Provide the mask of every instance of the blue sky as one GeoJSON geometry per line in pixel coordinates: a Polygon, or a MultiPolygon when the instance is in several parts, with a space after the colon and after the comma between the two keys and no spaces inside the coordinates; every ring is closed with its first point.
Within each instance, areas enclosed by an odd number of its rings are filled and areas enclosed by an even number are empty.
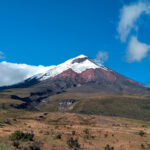
{"type": "MultiPolygon", "coordinates": [[[[7,0],[3,1],[0,1],[0,53],[0,61],[4,61],[14,63],[23,63],[31,65],[41,65],[45,66],[56,65],[63,62],[68,59],[83,54],[95,59],[97,55],[101,51],[107,53],[109,59],[103,63],[104,65],[130,78],[146,84],[150,84],[150,46],[150,32],[149,28],[150,24],[150,16],[149,7],[145,9],[144,5],[139,5],[139,3],[145,4],[147,6],[149,5],[148,1],[122,0],[54,0],[12,0],[7,0]],[[119,31],[119,24],[123,15],[124,8],[132,8],[131,12],[139,8],[139,14],[131,14],[131,18],[127,18],[127,29],[123,24],[119,31]],[[129,33],[124,38],[121,38],[126,31],[122,30],[127,30],[130,29],[129,33]],[[139,47],[140,47],[141,52],[137,55],[139,47]],[[131,19],[131,22],[128,22],[131,19]]],[[[0,76],[3,75],[1,71],[0,76]]]]}

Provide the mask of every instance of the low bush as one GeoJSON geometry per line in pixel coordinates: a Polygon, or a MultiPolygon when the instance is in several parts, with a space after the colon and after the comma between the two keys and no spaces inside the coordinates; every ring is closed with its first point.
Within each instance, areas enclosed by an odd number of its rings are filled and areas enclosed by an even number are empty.
{"type": "Polygon", "coordinates": [[[61,139],[62,138],[62,134],[60,133],[59,132],[56,136],[56,139],[61,139]]]}
{"type": "Polygon", "coordinates": [[[89,134],[89,129],[85,129],[82,131],[86,134],[89,134]]]}
{"type": "Polygon", "coordinates": [[[70,137],[67,141],[67,146],[68,144],[69,148],[72,148],[76,149],[80,148],[80,145],[77,139],[73,139],[73,137],[70,137]]]}
{"type": "Polygon", "coordinates": [[[21,140],[26,141],[33,141],[34,135],[35,134],[28,133],[24,133],[20,131],[16,131],[9,136],[10,140],[14,141],[18,140],[17,141],[21,140]]]}
{"type": "Polygon", "coordinates": [[[11,125],[11,122],[7,119],[3,121],[5,122],[3,123],[11,125]]]}
{"type": "Polygon", "coordinates": [[[141,148],[144,149],[145,149],[145,145],[143,144],[141,144],[141,148]]]}
{"type": "Polygon", "coordinates": [[[72,132],[73,137],[76,133],[75,131],[72,131],[72,132]]]}
{"type": "Polygon", "coordinates": [[[105,150],[114,150],[114,147],[111,147],[108,143],[104,149],[105,150]]]}
{"type": "Polygon", "coordinates": [[[140,131],[138,134],[142,137],[147,134],[143,131],[140,131]]]}
{"type": "Polygon", "coordinates": [[[20,144],[18,141],[15,141],[11,144],[17,149],[18,149],[20,144]]]}
{"type": "Polygon", "coordinates": [[[28,150],[41,150],[40,145],[38,143],[35,143],[31,144],[28,148],[28,150]]]}

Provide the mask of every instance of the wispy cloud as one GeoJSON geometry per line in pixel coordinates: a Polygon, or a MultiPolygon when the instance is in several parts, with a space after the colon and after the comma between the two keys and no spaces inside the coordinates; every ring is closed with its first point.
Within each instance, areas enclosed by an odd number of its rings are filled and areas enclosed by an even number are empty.
{"type": "Polygon", "coordinates": [[[51,67],[46,67],[41,65],[37,66],[35,66],[24,64],[11,63],[4,61],[2,62],[0,62],[0,86],[7,85],[15,84],[16,83],[20,82],[34,75],[48,70],[51,67]]]}
{"type": "Polygon", "coordinates": [[[150,88],[150,84],[148,85],[146,86],[150,88]]]}
{"type": "Polygon", "coordinates": [[[108,52],[105,52],[102,51],[98,52],[98,53],[95,60],[97,63],[105,64],[103,63],[107,61],[109,57],[108,52]]]}
{"type": "Polygon", "coordinates": [[[136,25],[136,23],[140,16],[144,13],[146,14],[150,14],[150,3],[148,2],[143,2],[139,1],[139,2],[129,5],[125,5],[121,10],[120,15],[120,20],[118,24],[117,30],[119,34],[121,42],[125,42],[128,36],[132,29],[138,30],[137,29],[139,28],[136,25]]]}
{"type": "Polygon", "coordinates": [[[140,0],[135,3],[133,3],[129,5],[124,5],[120,12],[120,18],[117,29],[121,42],[126,42],[128,37],[130,38],[128,45],[126,58],[127,62],[131,63],[132,62],[139,62],[144,58],[145,58],[150,50],[150,45],[146,44],[147,43],[143,43],[139,41],[138,42],[138,37],[130,34],[132,30],[136,31],[137,32],[139,27],[138,26],[138,22],[137,22],[140,18],[140,16],[144,14],[146,15],[150,15],[150,2],[146,1],[145,1],[140,0]]]}
{"type": "Polygon", "coordinates": [[[0,52],[0,59],[4,59],[5,57],[4,53],[1,51],[0,52]]]}
{"type": "Polygon", "coordinates": [[[148,45],[144,43],[138,41],[137,37],[133,36],[132,36],[128,46],[127,53],[127,62],[139,62],[144,58],[145,58],[150,50],[150,45],[148,45]]]}
{"type": "Polygon", "coordinates": [[[150,88],[150,84],[148,84],[146,85],[144,86],[150,88]]]}

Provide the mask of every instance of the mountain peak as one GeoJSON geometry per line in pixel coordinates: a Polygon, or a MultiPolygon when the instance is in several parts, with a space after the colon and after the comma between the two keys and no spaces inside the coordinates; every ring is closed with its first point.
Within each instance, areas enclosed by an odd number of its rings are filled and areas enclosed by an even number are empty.
{"type": "Polygon", "coordinates": [[[76,56],[78,57],[72,58],[70,59],[61,64],[51,67],[51,69],[50,69],[45,73],[46,72],[37,75],[35,76],[34,77],[41,80],[45,80],[49,78],[54,77],[67,70],[70,69],[77,73],[81,73],[86,70],[89,69],[94,69],[101,68],[105,70],[107,70],[107,68],[100,64],[95,63],[95,61],[90,58],[89,57],[82,54],[83,55],[76,56]]]}
{"type": "Polygon", "coordinates": [[[74,58],[75,59],[89,57],[83,54],[80,55],[74,58]]]}
{"type": "Polygon", "coordinates": [[[137,93],[141,91],[145,91],[141,84],[125,77],[102,65],[96,62],[92,59],[87,56],[83,55],[79,55],[79,56],[70,59],[61,64],[54,66],[50,66],[48,71],[36,75],[30,78],[29,78],[22,83],[12,86],[15,87],[29,87],[33,85],[37,87],[52,88],[52,90],[57,91],[64,89],[70,88],[76,86],[80,86],[84,85],[97,88],[101,91],[114,92],[118,92],[123,91],[128,92],[132,91],[137,93]]]}

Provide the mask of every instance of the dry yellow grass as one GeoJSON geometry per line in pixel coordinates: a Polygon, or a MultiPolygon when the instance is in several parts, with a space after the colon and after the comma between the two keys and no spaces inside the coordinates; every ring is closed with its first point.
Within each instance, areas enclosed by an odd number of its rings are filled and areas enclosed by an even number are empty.
{"type": "MultiPolygon", "coordinates": [[[[44,115],[44,113],[39,113],[27,112],[22,116],[18,115],[17,121],[14,121],[12,117],[8,118],[12,125],[3,124],[0,128],[0,138],[7,137],[12,133],[17,130],[28,132],[34,132],[36,140],[40,141],[44,144],[42,149],[47,148],[51,148],[55,145],[59,147],[63,146],[67,147],[66,141],[69,137],[73,137],[78,139],[82,149],[95,150],[104,150],[104,147],[108,144],[114,147],[115,150],[142,150],[141,144],[143,144],[147,150],[150,143],[150,124],[147,122],[133,120],[117,118],[98,116],[83,115],[66,113],[49,113],[44,115]],[[144,131],[146,133],[143,137],[138,134],[140,131],[144,131]],[[61,139],[57,139],[56,136],[59,134],[63,135],[61,139]],[[72,131],[75,131],[75,135],[72,135],[72,131]],[[85,130],[89,130],[87,134],[85,130]]],[[[1,115],[6,112],[1,113],[1,115]]]]}

